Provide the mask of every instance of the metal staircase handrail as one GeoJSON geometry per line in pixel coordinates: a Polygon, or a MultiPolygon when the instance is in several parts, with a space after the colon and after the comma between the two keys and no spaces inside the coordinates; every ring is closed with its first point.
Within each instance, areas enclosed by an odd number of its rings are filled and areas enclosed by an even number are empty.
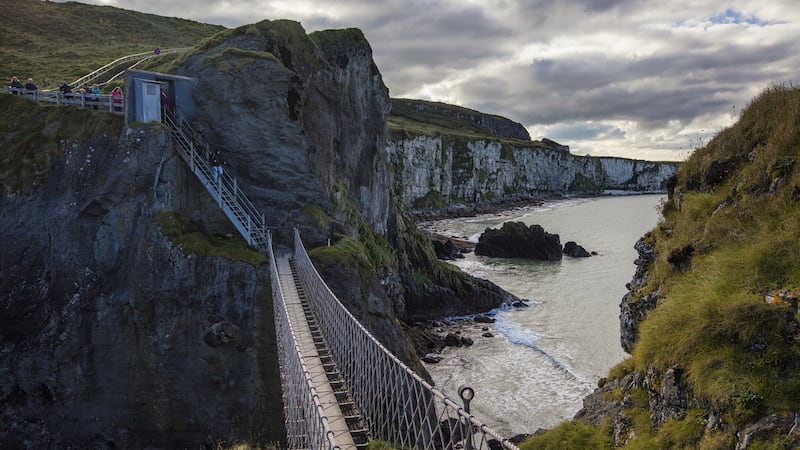
{"type": "Polygon", "coordinates": [[[215,201],[249,245],[255,247],[263,253],[267,252],[267,228],[264,214],[260,213],[238,186],[237,180],[225,171],[215,179],[210,161],[211,149],[205,141],[198,137],[180,109],[177,107],[174,115],[165,110],[162,119],[169,127],[174,141],[177,145],[178,152],[215,201]]]}

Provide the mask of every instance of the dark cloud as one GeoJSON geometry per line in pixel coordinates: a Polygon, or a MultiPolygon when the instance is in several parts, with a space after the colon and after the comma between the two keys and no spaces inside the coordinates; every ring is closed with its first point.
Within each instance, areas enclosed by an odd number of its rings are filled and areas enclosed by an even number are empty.
{"type": "Polygon", "coordinates": [[[167,2],[154,0],[89,0],[146,12],[232,26],[268,19],[286,18],[300,21],[306,30],[359,27],[373,46],[375,60],[392,95],[454,102],[463,106],[509,117],[533,129],[554,133],[593,154],[606,151],[629,156],[685,147],[686,136],[727,124],[732,105],[745,106],[760,90],[775,82],[797,80],[800,63],[800,11],[793,0],[756,1],[742,0],[722,6],[717,1],[667,2],[652,0],[407,0],[332,0],[324,2],[309,0],[248,0],[235,2],[214,0],[178,0],[167,2]]]}
{"type": "Polygon", "coordinates": [[[557,141],[568,142],[577,140],[581,141],[599,139],[609,139],[613,138],[620,139],[625,137],[625,132],[618,127],[610,124],[600,123],[572,123],[568,124],[564,123],[550,129],[552,138],[557,141]]]}

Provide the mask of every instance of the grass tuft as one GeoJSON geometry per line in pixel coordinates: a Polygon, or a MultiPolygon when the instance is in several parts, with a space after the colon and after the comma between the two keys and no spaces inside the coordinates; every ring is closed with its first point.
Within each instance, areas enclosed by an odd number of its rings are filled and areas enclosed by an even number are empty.
{"type": "Polygon", "coordinates": [[[602,449],[613,449],[614,445],[610,433],[610,429],[600,429],[578,420],[565,422],[543,434],[537,434],[527,439],[518,446],[522,450],[559,450],[569,448],[602,449]]]}
{"type": "Polygon", "coordinates": [[[266,263],[266,256],[258,251],[250,248],[240,236],[210,236],[199,231],[192,225],[188,217],[178,212],[166,211],[158,214],[153,220],[160,225],[162,233],[170,239],[174,245],[181,247],[184,251],[202,256],[215,256],[235,260],[243,261],[255,266],[266,263]]]}

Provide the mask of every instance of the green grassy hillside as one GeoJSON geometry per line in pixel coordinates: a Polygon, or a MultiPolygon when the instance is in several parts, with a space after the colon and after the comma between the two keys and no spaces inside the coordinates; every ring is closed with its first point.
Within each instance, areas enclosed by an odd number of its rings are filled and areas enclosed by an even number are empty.
{"type": "Polygon", "coordinates": [[[390,136],[395,139],[401,139],[409,135],[424,135],[429,136],[446,135],[457,138],[478,139],[487,139],[520,146],[559,149],[559,144],[549,139],[538,141],[525,140],[498,136],[475,123],[470,117],[489,116],[502,120],[509,120],[499,116],[494,116],[470,109],[444,103],[421,100],[399,99],[394,98],[392,102],[392,107],[387,123],[390,136]]]}
{"type": "MultiPolygon", "coordinates": [[[[629,407],[625,414],[634,423],[635,436],[625,448],[733,448],[745,429],[791,415],[800,409],[800,316],[797,311],[800,294],[800,100],[800,88],[789,85],[771,86],[749,105],[735,125],[718,133],[708,145],[699,149],[679,168],[669,200],[663,205],[663,219],[648,237],[655,242],[656,258],[649,270],[649,284],[636,293],[638,298],[659,291],[659,304],[641,324],[640,336],[631,358],[612,370],[611,380],[633,371],[662,373],[678,369],[692,394],[685,417],[655,428],[651,422],[652,391],[639,389],[625,393],[629,407]]],[[[610,428],[593,432],[573,422],[527,444],[524,448],[545,448],[557,441],[573,442],[592,436],[611,442],[610,428]]],[[[798,438],[766,425],[747,448],[797,448],[798,438]]]]}
{"type": "Polygon", "coordinates": [[[416,132],[420,134],[432,134],[446,130],[451,133],[475,137],[487,136],[487,131],[465,117],[482,114],[480,112],[456,106],[441,103],[418,100],[393,99],[391,114],[388,120],[389,127],[393,130],[403,130],[416,132]],[[418,104],[429,106],[422,111],[414,106],[418,104]]]}
{"type": "Polygon", "coordinates": [[[106,6],[96,6],[73,2],[62,3],[46,2],[39,0],[1,0],[0,6],[0,73],[7,84],[12,76],[17,76],[22,80],[32,77],[39,87],[54,86],[59,81],[72,81],[124,55],[149,51],[157,47],[163,48],[190,47],[221,31],[224,27],[175,18],[164,17],[106,6]]]}

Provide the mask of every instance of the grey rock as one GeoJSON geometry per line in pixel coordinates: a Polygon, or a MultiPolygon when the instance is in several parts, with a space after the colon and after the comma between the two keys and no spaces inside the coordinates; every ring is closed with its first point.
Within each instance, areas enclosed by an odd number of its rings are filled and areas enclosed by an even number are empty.
{"type": "Polygon", "coordinates": [[[584,248],[573,241],[569,241],[564,244],[563,250],[563,254],[573,257],[589,257],[593,255],[588,252],[584,248]]]}
{"type": "Polygon", "coordinates": [[[380,234],[386,233],[391,181],[385,145],[386,133],[385,123],[390,107],[388,92],[372,59],[372,48],[358,29],[328,30],[307,35],[299,23],[290,21],[263,21],[251,26],[247,33],[234,33],[229,38],[188,57],[178,73],[198,78],[194,99],[198,110],[194,125],[201,128],[212,146],[221,150],[242,188],[260,210],[269,211],[269,225],[278,227],[277,237],[284,240],[291,238],[293,227],[298,226],[307,245],[313,246],[327,239],[329,224],[319,223],[303,209],[309,204],[319,206],[334,223],[340,224],[344,233],[355,236],[358,225],[348,211],[350,198],[365,221],[380,234]],[[248,52],[246,57],[238,56],[232,47],[248,52]]]}
{"type": "Polygon", "coordinates": [[[653,235],[648,234],[638,240],[634,246],[639,256],[635,261],[636,269],[632,281],[626,284],[628,291],[621,300],[620,309],[620,333],[621,347],[630,354],[638,337],[639,324],[658,303],[660,295],[659,291],[649,293],[637,298],[636,292],[642,287],[646,285],[648,280],[647,271],[655,257],[654,250],[655,244],[653,235]]]}
{"type": "Polygon", "coordinates": [[[475,254],[494,257],[515,257],[542,260],[560,260],[562,256],[562,250],[559,235],[547,233],[540,225],[527,226],[521,222],[505,222],[499,230],[488,228],[481,235],[475,249],[475,254]]]}
{"type": "Polygon", "coordinates": [[[438,355],[428,354],[421,358],[423,362],[431,364],[435,364],[440,362],[444,358],[438,355]]]}
{"type": "Polygon", "coordinates": [[[55,161],[41,187],[28,195],[0,197],[0,230],[6,244],[0,256],[1,322],[4,362],[0,375],[3,420],[0,436],[11,449],[25,441],[28,448],[95,448],[96,440],[122,448],[163,447],[198,447],[206,435],[225,436],[233,440],[248,439],[253,429],[265,440],[281,439],[281,402],[274,336],[270,336],[271,318],[260,301],[269,285],[259,269],[244,262],[190,254],[165,237],[155,219],[160,212],[182,212],[186,217],[204,216],[210,231],[228,235],[230,226],[177,157],[164,130],[158,126],[126,130],[122,136],[98,136],[83,144],[64,143],[64,157],[55,161]],[[253,352],[238,351],[240,345],[249,345],[253,352]],[[209,347],[206,337],[211,330],[213,338],[209,347]],[[240,416],[229,415],[230,410],[242,411],[240,416]]]}
{"type": "Polygon", "coordinates": [[[495,318],[488,315],[482,314],[476,316],[473,320],[477,323],[495,323],[496,319],[495,318]]]}

